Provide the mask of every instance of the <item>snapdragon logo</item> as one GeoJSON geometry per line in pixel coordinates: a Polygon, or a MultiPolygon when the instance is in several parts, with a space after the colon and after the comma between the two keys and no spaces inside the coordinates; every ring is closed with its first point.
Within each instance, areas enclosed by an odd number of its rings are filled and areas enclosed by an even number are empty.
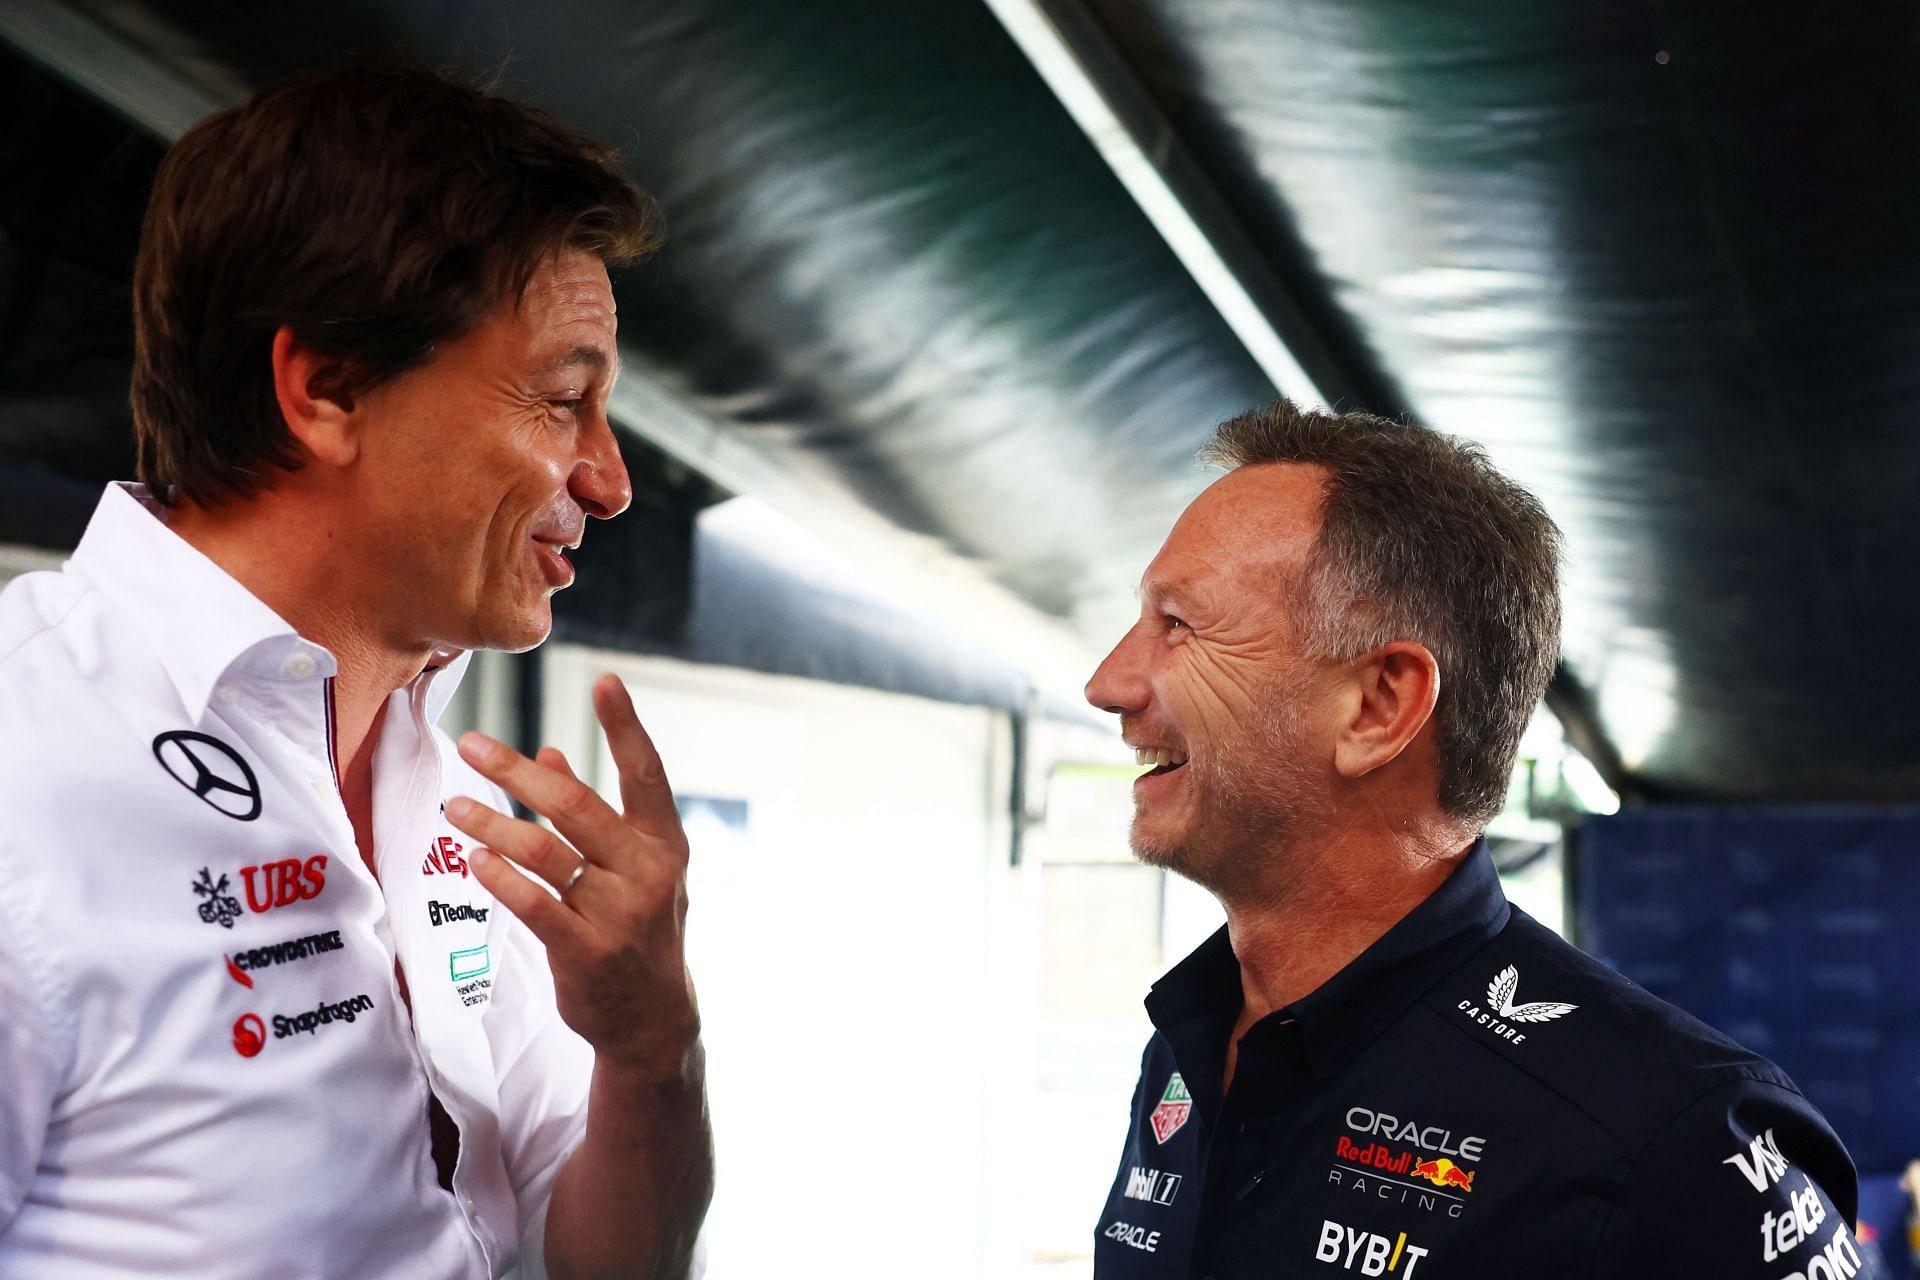
{"type": "Polygon", "coordinates": [[[352,1024],[360,1013],[372,1011],[375,1004],[369,995],[361,994],[343,1001],[323,1003],[313,1010],[292,1016],[276,1015],[272,1020],[274,1036],[276,1040],[299,1034],[314,1034],[322,1027],[340,1023],[352,1024]]]}

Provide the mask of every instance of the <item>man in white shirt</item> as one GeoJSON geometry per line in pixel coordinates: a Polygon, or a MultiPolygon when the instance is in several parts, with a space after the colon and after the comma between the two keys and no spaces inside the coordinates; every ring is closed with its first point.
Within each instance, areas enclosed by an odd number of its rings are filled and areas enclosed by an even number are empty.
{"type": "Polygon", "coordinates": [[[549,117],[418,68],[368,65],[268,90],[183,136],[156,176],[136,273],[133,401],[143,484],[110,487],[65,569],[16,580],[0,603],[0,1277],[246,1277],[686,1276],[712,1184],[699,1021],[683,952],[686,846],[660,764],[618,681],[602,679],[593,698],[621,773],[622,812],[603,802],[550,749],[531,760],[478,733],[452,744],[432,726],[475,647],[523,650],[544,640],[587,518],[618,515],[631,491],[605,409],[618,362],[608,266],[637,260],[657,242],[652,208],[601,148],[549,117]],[[554,831],[511,817],[504,791],[553,822],[554,831]]]}

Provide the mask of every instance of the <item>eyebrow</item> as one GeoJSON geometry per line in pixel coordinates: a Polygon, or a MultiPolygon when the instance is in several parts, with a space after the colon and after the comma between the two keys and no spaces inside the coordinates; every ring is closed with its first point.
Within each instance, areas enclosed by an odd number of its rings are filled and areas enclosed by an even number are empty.
{"type": "Polygon", "coordinates": [[[1157,598],[1177,607],[1189,605],[1194,599],[1189,582],[1184,579],[1142,580],[1136,589],[1136,594],[1142,602],[1157,598]]]}
{"type": "Polygon", "coordinates": [[[598,372],[604,372],[611,368],[617,371],[619,365],[602,347],[589,344],[580,344],[543,363],[533,371],[537,374],[547,374],[579,366],[589,367],[598,372]]]}

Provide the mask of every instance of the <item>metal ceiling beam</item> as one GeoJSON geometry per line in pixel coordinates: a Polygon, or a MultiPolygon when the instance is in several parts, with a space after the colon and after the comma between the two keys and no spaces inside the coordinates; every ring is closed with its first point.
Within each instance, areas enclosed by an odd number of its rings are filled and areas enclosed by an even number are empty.
{"type": "MultiPolygon", "coordinates": [[[[1372,402],[1327,344],[1166,118],[1105,29],[1080,0],[984,0],[1280,393],[1296,403],[1394,413],[1402,407],[1372,402]]],[[[1591,761],[1611,788],[1627,796],[1639,791],[1605,733],[1588,694],[1564,667],[1559,669],[1545,699],[1575,747],[1591,761]]]]}
{"type": "Polygon", "coordinates": [[[984,0],[1277,390],[1299,405],[1392,411],[1390,406],[1370,404],[1214,186],[1102,26],[1078,0],[984,0]]]}
{"type": "Polygon", "coordinates": [[[142,127],[171,142],[196,121],[230,105],[134,46],[128,39],[82,11],[57,0],[8,0],[0,6],[0,37],[142,127]]]}

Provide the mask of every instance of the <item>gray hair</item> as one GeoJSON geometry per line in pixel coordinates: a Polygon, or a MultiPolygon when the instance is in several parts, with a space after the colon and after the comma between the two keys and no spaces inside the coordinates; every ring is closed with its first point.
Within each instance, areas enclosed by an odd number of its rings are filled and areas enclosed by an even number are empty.
{"type": "Polygon", "coordinates": [[[1311,464],[1327,471],[1321,529],[1294,599],[1307,654],[1320,661],[1348,661],[1398,640],[1418,641],[1434,655],[1442,678],[1436,715],[1440,766],[1437,799],[1447,814],[1480,827],[1503,809],[1519,743],[1558,662],[1561,613],[1558,581],[1560,533],[1537,499],[1493,468],[1480,446],[1452,436],[1358,412],[1337,414],[1301,409],[1281,399],[1221,424],[1201,457],[1229,469],[1273,463],[1311,464]]]}

